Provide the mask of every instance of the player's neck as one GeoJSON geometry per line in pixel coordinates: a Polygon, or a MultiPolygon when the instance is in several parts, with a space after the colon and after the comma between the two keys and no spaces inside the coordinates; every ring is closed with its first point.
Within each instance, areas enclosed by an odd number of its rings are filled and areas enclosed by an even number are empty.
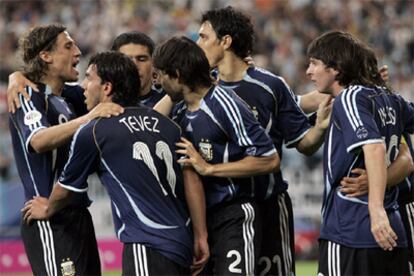
{"type": "Polygon", "coordinates": [[[199,109],[201,101],[208,92],[210,89],[210,87],[206,87],[202,86],[204,87],[198,87],[193,91],[188,90],[190,89],[186,89],[183,94],[184,95],[184,99],[188,110],[193,112],[199,109]]]}
{"type": "Polygon", "coordinates": [[[151,90],[151,81],[150,83],[145,86],[147,87],[145,87],[140,90],[140,94],[138,94],[142,97],[145,96],[149,94],[151,90]]]}
{"type": "Polygon", "coordinates": [[[231,52],[226,52],[222,62],[218,65],[219,74],[219,78],[224,81],[229,82],[234,82],[242,80],[249,66],[246,62],[231,52]]]}
{"type": "Polygon", "coordinates": [[[343,86],[339,85],[339,84],[337,81],[333,84],[332,89],[332,96],[335,97],[339,96],[343,90],[344,88],[343,86]]]}
{"type": "Polygon", "coordinates": [[[62,90],[64,85],[64,81],[56,77],[48,75],[44,75],[46,76],[42,77],[41,82],[50,87],[53,95],[60,96],[61,96],[62,90]]]}

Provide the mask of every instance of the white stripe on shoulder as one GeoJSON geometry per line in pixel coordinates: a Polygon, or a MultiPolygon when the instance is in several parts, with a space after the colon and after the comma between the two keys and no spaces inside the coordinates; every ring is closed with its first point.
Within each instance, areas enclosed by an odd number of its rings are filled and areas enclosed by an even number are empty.
{"type": "Polygon", "coordinates": [[[57,184],[58,185],[59,185],[64,188],[73,192],[80,193],[87,192],[88,188],[89,187],[87,187],[83,189],[76,188],[72,186],[63,184],[62,183],[58,181],[57,184]]]}
{"type": "Polygon", "coordinates": [[[359,119],[358,121],[359,116],[357,108],[354,97],[354,94],[356,98],[356,93],[358,93],[361,89],[360,87],[356,86],[352,86],[344,90],[341,96],[342,97],[342,101],[343,108],[345,112],[349,122],[351,125],[354,131],[363,124],[361,123],[359,119]]]}
{"type": "Polygon", "coordinates": [[[250,75],[246,74],[244,78],[245,81],[251,83],[253,83],[261,87],[267,92],[276,100],[276,98],[271,88],[263,82],[253,78],[250,75]]]}
{"type": "Polygon", "coordinates": [[[252,141],[248,136],[245,127],[240,111],[238,107],[232,98],[221,87],[217,86],[213,93],[215,97],[221,105],[232,123],[235,132],[238,137],[240,145],[246,145],[244,146],[252,145],[252,141]]]}
{"type": "Polygon", "coordinates": [[[347,152],[349,153],[356,148],[364,145],[367,144],[383,143],[385,142],[381,139],[369,139],[371,140],[367,140],[363,141],[353,144],[348,147],[347,148],[347,152]]]}

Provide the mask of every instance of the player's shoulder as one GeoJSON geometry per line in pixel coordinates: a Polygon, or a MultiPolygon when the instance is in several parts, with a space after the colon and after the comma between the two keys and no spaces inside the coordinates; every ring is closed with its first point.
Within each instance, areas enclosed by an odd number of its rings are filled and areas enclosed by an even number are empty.
{"type": "Polygon", "coordinates": [[[257,67],[249,67],[247,71],[245,76],[245,80],[247,81],[254,82],[252,81],[260,82],[267,85],[274,87],[279,87],[284,86],[288,87],[288,85],[283,77],[282,77],[271,72],[270,71],[260,67],[255,66],[257,67]]]}
{"type": "Polygon", "coordinates": [[[62,90],[62,94],[68,93],[72,93],[74,92],[79,93],[83,93],[84,89],[79,85],[80,84],[76,82],[73,82],[69,83],[65,83],[65,84],[62,90]]]}
{"type": "Polygon", "coordinates": [[[355,103],[356,98],[365,97],[366,97],[373,92],[372,89],[359,85],[351,85],[343,89],[341,93],[335,102],[339,102],[337,104],[340,102],[351,103],[355,103]]]}

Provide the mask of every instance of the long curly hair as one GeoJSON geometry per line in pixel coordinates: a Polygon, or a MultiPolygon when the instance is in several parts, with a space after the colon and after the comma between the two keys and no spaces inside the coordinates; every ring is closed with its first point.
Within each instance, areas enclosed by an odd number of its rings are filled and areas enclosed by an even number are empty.
{"type": "Polygon", "coordinates": [[[60,24],[51,24],[36,27],[30,30],[25,36],[20,39],[19,43],[19,47],[21,52],[22,58],[25,64],[23,69],[25,74],[30,80],[35,82],[39,82],[46,73],[48,66],[47,64],[39,55],[41,51],[50,51],[55,48],[58,35],[66,30],[66,27],[60,24]]]}

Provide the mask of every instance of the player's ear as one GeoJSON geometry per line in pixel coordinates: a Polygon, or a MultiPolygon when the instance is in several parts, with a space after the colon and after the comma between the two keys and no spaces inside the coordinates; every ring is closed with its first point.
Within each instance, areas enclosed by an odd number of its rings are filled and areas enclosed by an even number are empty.
{"type": "Polygon", "coordinates": [[[230,35],[226,35],[221,38],[221,42],[223,45],[225,50],[226,50],[230,48],[232,43],[232,37],[230,35]]]}
{"type": "Polygon", "coordinates": [[[50,53],[50,51],[41,51],[39,54],[39,56],[43,61],[47,63],[51,63],[53,59],[50,53]]]}
{"type": "Polygon", "coordinates": [[[110,96],[112,93],[112,83],[110,82],[106,82],[103,84],[104,92],[105,96],[110,96]]]}

